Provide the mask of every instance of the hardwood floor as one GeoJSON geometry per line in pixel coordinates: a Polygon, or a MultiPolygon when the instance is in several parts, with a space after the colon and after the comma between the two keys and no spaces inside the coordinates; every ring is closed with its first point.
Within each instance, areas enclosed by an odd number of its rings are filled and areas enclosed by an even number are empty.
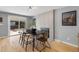
{"type": "Polygon", "coordinates": [[[57,41],[54,41],[52,44],[54,49],[55,48],[57,51],[62,52],[78,52],[79,50],[77,47],[75,47],[65,44],[64,43],[60,41],[61,42],[57,41]]]}
{"type": "MultiPolygon", "coordinates": [[[[3,52],[26,52],[25,48],[23,48],[19,43],[19,39],[18,41],[19,37],[20,36],[15,36],[8,38],[4,39],[0,39],[0,51],[3,52]]],[[[64,43],[56,41],[50,41],[49,39],[49,41],[51,48],[46,48],[43,50],[41,51],[44,52],[75,52],[79,51],[78,48],[64,44],[64,43]]],[[[32,52],[32,45],[28,45],[27,52],[32,52]]],[[[35,52],[39,52],[36,50],[35,48],[35,52]]]]}
{"type": "Polygon", "coordinates": [[[18,46],[16,42],[14,43],[15,42],[9,39],[11,38],[7,38],[5,39],[0,39],[0,51],[3,52],[20,52],[18,51],[22,52],[25,51],[19,44],[18,46]],[[15,43],[16,43],[16,44],[15,45],[15,43]]]}

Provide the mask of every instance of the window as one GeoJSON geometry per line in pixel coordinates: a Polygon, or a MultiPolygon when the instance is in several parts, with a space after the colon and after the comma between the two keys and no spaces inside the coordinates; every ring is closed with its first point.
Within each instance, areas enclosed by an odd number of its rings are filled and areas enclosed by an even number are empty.
{"type": "Polygon", "coordinates": [[[10,28],[13,29],[18,29],[18,26],[19,22],[17,21],[10,21],[10,28]]]}
{"type": "Polygon", "coordinates": [[[20,28],[25,28],[25,22],[24,21],[20,21],[20,28]]]}

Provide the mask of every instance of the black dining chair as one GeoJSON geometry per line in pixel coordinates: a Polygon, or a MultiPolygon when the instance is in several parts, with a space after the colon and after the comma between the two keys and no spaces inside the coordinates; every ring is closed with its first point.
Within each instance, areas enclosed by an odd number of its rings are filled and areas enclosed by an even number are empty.
{"type": "Polygon", "coordinates": [[[37,41],[41,42],[39,43],[41,47],[41,44],[43,46],[42,49],[38,48],[39,47],[37,42],[37,47],[36,47],[39,52],[40,50],[40,52],[46,48],[49,47],[47,48],[51,48],[49,43],[48,40],[48,33],[46,32],[42,32],[38,34],[37,37],[37,41]],[[46,43],[49,45],[48,47],[46,44],[46,43]]]}

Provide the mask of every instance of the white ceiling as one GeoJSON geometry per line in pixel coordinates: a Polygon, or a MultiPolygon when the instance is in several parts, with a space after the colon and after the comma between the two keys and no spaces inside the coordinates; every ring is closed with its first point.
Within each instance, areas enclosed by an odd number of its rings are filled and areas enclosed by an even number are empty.
{"type": "Polygon", "coordinates": [[[23,15],[28,16],[35,16],[42,13],[55,9],[62,8],[65,6],[32,6],[32,10],[31,8],[30,10],[28,6],[0,6],[0,11],[12,13],[23,15]]]}

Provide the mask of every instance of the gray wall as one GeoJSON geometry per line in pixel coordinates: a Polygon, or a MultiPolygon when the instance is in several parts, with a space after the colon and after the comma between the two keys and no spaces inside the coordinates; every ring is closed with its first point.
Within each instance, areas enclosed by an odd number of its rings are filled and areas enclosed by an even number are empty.
{"type": "Polygon", "coordinates": [[[8,15],[4,13],[0,12],[0,17],[4,18],[3,19],[2,25],[1,23],[0,25],[0,36],[8,36],[8,15]]]}
{"type": "Polygon", "coordinates": [[[55,10],[55,38],[60,40],[71,44],[78,45],[78,40],[77,36],[79,32],[79,7],[74,6],[76,7],[73,6],[71,7],[67,7],[55,10]],[[76,10],[77,12],[77,26],[62,26],[62,13],[64,12],[73,11],[76,10]]]}
{"type": "Polygon", "coordinates": [[[49,28],[49,39],[53,40],[53,10],[46,12],[36,16],[36,25],[37,29],[44,28],[49,28]]]}

